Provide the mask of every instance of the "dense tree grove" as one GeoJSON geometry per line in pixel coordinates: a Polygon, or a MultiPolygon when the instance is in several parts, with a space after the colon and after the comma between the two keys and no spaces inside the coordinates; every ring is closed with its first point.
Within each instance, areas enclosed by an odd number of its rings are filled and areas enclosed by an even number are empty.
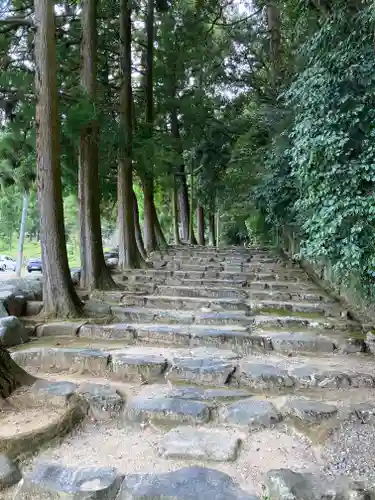
{"type": "Polygon", "coordinates": [[[209,244],[275,240],[291,235],[300,242],[300,255],[310,260],[328,259],[338,280],[350,280],[354,274],[364,294],[369,274],[375,264],[375,219],[374,70],[374,3],[369,0],[142,0],[138,2],[107,0],[58,1],[48,0],[9,0],[3,4],[0,19],[0,101],[2,124],[0,135],[0,236],[12,245],[25,192],[30,197],[27,233],[41,240],[46,315],[79,316],[81,306],[70,279],[67,246],[76,233],[81,263],[81,285],[89,290],[115,287],[104,261],[102,237],[117,227],[120,268],[146,266],[147,255],[172,243],[209,244]]]}

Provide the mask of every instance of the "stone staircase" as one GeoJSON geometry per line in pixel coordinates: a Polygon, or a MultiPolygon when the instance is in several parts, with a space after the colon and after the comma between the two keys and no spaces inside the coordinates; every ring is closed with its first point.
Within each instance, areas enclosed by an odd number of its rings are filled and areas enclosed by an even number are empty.
{"type": "MultiPolygon", "coordinates": [[[[30,390],[29,399],[45,413],[56,407],[71,411],[46,424],[47,432],[34,442],[35,449],[58,433],[63,418],[66,433],[79,421],[87,422],[81,431],[25,462],[23,483],[18,487],[17,500],[36,498],[46,491],[77,492],[63,498],[204,500],[210,498],[236,500],[254,499],[256,495],[271,499],[309,499],[338,498],[373,498],[365,495],[373,486],[352,482],[369,473],[355,468],[344,469],[330,436],[345,436],[363,423],[369,435],[374,434],[375,408],[375,370],[361,324],[349,317],[347,310],[310,280],[303,270],[271,250],[234,248],[217,250],[208,248],[170,247],[167,253],[153,255],[153,269],[134,270],[118,276],[119,289],[89,296],[80,291],[90,318],[75,322],[42,323],[39,317],[29,316],[22,319],[32,336],[31,342],[14,348],[12,356],[21,366],[41,378],[30,390]],[[95,481],[104,487],[102,497],[97,492],[95,481]]],[[[7,456],[27,456],[29,450],[21,447],[19,435],[16,450],[8,443],[7,456]]],[[[38,311],[38,304],[27,304],[30,312],[38,311]]]]}

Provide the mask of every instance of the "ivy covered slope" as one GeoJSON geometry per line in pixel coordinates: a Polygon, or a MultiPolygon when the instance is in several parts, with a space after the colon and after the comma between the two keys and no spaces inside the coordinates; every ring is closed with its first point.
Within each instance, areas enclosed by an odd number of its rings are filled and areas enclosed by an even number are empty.
{"type": "MultiPolygon", "coordinates": [[[[258,215],[252,217],[252,226],[263,232],[265,227],[293,232],[301,242],[300,255],[311,261],[329,260],[336,280],[347,283],[355,278],[357,286],[363,294],[369,293],[369,271],[375,269],[374,192],[375,169],[374,122],[374,9],[373,2],[326,2],[322,8],[323,2],[289,2],[280,3],[276,40],[279,45],[276,49],[280,55],[278,73],[267,80],[274,83],[275,95],[271,95],[271,86],[251,98],[244,108],[243,116],[248,118],[248,129],[237,140],[235,152],[247,166],[249,177],[243,197],[258,215]]],[[[259,71],[258,78],[265,74],[259,71]]]]}

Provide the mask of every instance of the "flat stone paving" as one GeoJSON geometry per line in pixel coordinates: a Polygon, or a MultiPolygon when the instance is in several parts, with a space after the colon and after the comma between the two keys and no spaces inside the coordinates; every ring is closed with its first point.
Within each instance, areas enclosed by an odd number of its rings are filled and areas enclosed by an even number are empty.
{"type": "MultiPolygon", "coordinates": [[[[375,475],[351,440],[350,445],[357,458],[358,467],[350,460],[350,471],[342,451],[349,430],[359,438],[375,433],[375,375],[373,360],[362,347],[345,350],[351,335],[361,335],[361,325],[345,316],[343,308],[310,281],[302,270],[267,250],[180,248],[171,247],[167,254],[155,256],[155,269],[128,271],[124,279],[125,290],[93,295],[85,308],[104,318],[103,324],[91,322],[39,324],[34,332],[40,337],[29,346],[14,349],[13,358],[28,371],[46,379],[35,384],[29,392],[37,403],[65,409],[77,404],[86,416],[85,424],[63,440],[20,464],[24,479],[17,491],[7,489],[1,499],[27,500],[31,498],[104,499],[175,498],[179,500],[253,500],[265,494],[269,500],[324,498],[332,490],[343,498],[363,498],[349,479],[375,475]],[[346,482],[331,480],[341,469],[348,477],[346,482]]],[[[10,477],[6,486],[18,480],[16,464],[5,457],[0,463],[0,485],[10,477]]],[[[372,488],[367,485],[362,487],[363,493],[372,488]]]]}

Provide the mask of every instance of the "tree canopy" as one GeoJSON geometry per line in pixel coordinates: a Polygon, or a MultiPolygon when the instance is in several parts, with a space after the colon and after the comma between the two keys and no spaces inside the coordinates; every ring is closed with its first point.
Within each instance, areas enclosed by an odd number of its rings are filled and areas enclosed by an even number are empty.
{"type": "MultiPolygon", "coordinates": [[[[3,196],[0,205],[0,233],[12,246],[23,189],[31,189],[32,203],[27,229],[32,236],[41,233],[35,199],[35,182],[40,162],[40,109],[39,68],[44,69],[39,39],[56,49],[56,69],[49,69],[57,87],[51,96],[58,101],[56,122],[60,127],[53,154],[61,168],[62,196],[66,206],[78,199],[75,211],[65,209],[65,231],[69,242],[80,248],[83,285],[92,288],[113,287],[113,283],[104,270],[102,238],[118,228],[121,267],[143,266],[146,254],[173,241],[202,241],[237,243],[251,240],[264,241],[289,233],[300,241],[300,256],[312,260],[328,259],[338,280],[350,280],[354,273],[363,293],[368,293],[368,277],[375,264],[374,239],[375,208],[373,190],[375,176],[374,115],[374,5],[371,1],[323,0],[257,0],[242,2],[235,0],[143,0],[135,4],[126,0],[95,0],[69,1],[36,0],[34,5],[25,0],[7,0],[0,14],[0,101],[2,124],[0,139],[0,177],[3,196]],[[43,19],[34,18],[41,2],[53,8],[55,38],[43,39],[43,19]],[[10,198],[16,199],[17,210],[10,210],[10,198]]],[[[47,193],[38,176],[39,207],[43,205],[47,193]]]]}

